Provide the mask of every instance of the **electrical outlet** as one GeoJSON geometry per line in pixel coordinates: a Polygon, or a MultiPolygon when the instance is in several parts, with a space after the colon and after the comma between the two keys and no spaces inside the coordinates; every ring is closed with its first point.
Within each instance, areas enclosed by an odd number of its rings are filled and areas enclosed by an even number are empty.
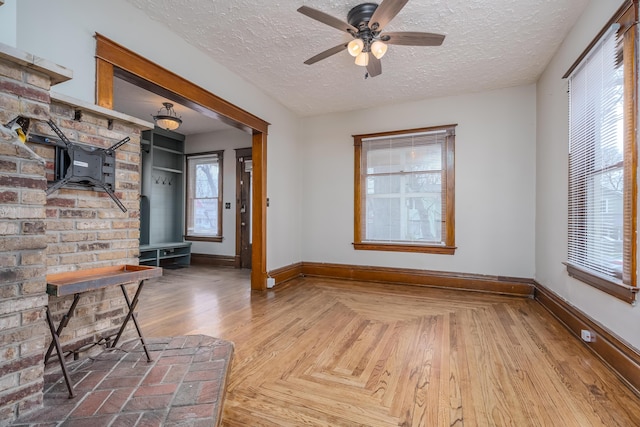
{"type": "Polygon", "coordinates": [[[581,329],[581,337],[583,341],[588,342],[594,342],[595,340],[595,333],[592,331],[583,329],[582,331],[581,329]]]}
{"type": "Polygon", "coordinates": [[[270,289],[274,287],[275,285],[275,279],[270,277],[268,278],[267,279],[267,288],[270,289]]]}

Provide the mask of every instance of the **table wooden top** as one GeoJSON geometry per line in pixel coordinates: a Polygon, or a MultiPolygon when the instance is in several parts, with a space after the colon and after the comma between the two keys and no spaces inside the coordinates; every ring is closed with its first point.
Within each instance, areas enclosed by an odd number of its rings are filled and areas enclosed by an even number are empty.
{"type": "Polygon", "coordinates": [[[117,266],[104,267],[47,275],[47,294],[54,296],[64,296],[104,288],[110,286],[136,282],[150,278],[162,276],[162,268],[150,266],[128,265],[121,265],[117,266]]]}

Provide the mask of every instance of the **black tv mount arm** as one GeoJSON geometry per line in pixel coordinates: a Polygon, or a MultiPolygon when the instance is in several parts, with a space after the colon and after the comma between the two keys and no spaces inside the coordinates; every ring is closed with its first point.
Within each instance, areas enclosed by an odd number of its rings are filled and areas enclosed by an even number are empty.
{"type": "Polygon", "coordinates": [[[46,189],[46,194],[49,195],[68,184],[76,184],[89,187],[98,187],[104,190],[122,211],[127,212],[126,208],[114,193],[115,183],[115,150],[129,141],[129,136],[123,139],[106,149],[87,146],[71,142],[51,119],[47,123],[60,139],[62,141],[57,141],[48,137],[35,135],[29,135],[29,142],[56,146],[55,161],[55,181],[46,189]]]}

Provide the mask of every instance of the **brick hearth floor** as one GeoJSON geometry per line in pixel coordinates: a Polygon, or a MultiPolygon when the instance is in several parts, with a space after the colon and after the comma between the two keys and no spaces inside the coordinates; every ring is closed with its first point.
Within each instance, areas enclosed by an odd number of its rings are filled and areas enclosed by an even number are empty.
{"type": "Polygon", "coordinates": [[[59,368],[45,375],[44,409],[19,418],[12,426],[46,427],[51,426],[113,427],[154,426],[217,426],[220,421],[226,382],[233,354],[233,343],[202,335],[156,338],[146,340],[153,361],[148,363],[139,340],[130,341],[112,350],[106,350],[97,356],[67,363],[74,385],[76,397],[69,399],[66,386],[59,368]]]}

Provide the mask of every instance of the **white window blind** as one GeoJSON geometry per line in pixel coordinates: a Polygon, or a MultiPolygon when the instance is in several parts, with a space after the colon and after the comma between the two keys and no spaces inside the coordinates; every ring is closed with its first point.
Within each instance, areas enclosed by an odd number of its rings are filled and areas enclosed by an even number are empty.
{"type": "Polygon", "coordinates": [[[610,278],[621,279],[623,267],[624,209],[624,133],[623,118],[624,84],[623,65],[617,33],[619,25],[615,24],[606,33],[569,77],[569,204],[568,263],[610,278]]]}
{"type": "Polygon", "coordinates": [[[443,220],[446,200],[446,151],[444,146],[449,130],[437,130],[428,132],[362,139],[362,171],[364,175],[362,196],[364,200],[364,223],[362,241],[392,243],[397,242],[413,244],[444,244],[445,229],[443,220]]]}

